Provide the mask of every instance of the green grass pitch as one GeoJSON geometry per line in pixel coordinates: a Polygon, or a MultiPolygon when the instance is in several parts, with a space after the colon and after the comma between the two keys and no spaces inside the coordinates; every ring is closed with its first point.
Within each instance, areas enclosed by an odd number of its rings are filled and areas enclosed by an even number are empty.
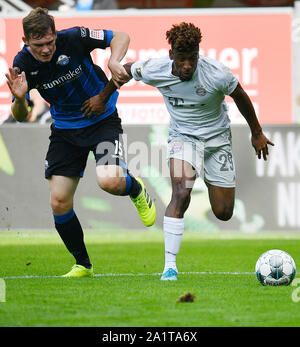
{"type": "Polygon", "coordinates": [[[276,248],[284,250],[292,255],[296,263],[300,265],[300,236],[296,234],[260,234],[210,233],[185,233],[177,260],[179,274],[177,282],[164,282],[159,280],[163,267],[164,255],[163,232],[155,230],[139,232],[121,231],[103,232],[85,231],[85,240],[96,274],[95,278],[60,278],[59,276],[69,271],[73,263],[73,258],[67,251],[55,231],[0,231],[0,279],[5,285],[5,300],[0,301],[0,326],[5,327],[15,326],[32,327],[70,327],[74,326],[109,327],[189,327],[300,326],[300,302],[291,299],[296,286],[271,287],[263,287],[257,280],[254,273],[255,262],[264,251],[276,248]],[[177,302],[178,298],[189,291],[195,296],[194,302],[177,302]]]}

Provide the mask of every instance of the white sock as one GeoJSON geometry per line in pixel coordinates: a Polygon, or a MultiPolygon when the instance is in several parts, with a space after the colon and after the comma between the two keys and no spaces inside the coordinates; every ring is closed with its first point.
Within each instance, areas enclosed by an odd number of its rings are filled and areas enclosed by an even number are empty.
{"type": "Polygon", "coordinates": [[[180,248],[182,237],[184,230],[184,218],[176,218],[164,216],[163,229],[164,227],[165,250],[165,261],[164,272],[169,268],[171,268],[178,272],[176,264],[176,256],[178,253],[180,248]]]}

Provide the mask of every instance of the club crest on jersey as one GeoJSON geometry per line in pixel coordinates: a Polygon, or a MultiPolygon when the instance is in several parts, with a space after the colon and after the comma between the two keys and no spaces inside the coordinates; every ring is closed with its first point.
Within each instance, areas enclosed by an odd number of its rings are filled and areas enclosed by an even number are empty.
{"type": "Polygon", "coordinates": [[[170,150],[170,154],[172,154],[180,152],[182,149],[182,143],[173,143],[171,148],[170,150]]]}
{"type": "Polygon", "coordinates": [[[61,65],[59,66],[63,66],[67,65],[70,61],[70,57],[68,57],[65,55],[60,55],[57,60],[56,64],[61,65]]]}
{"type": "Polygon", "coordinates": [[[204,89],[206,88],[200,87],[196,89],[196,94],[199,96],[205,96],[206,94],[206,90],[204,89]]]}

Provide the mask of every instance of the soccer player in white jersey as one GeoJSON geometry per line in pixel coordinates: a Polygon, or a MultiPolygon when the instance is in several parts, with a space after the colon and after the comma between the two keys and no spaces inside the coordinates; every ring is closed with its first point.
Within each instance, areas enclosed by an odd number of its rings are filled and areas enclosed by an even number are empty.
{"type": "MultiPolygon", "coordinates": [[[[168,156],[172,189],[172,198],[166,209],[163,224],[165,240],[165,264],[161,280],[177,280],[177,273],[176,256],[179,251],[184,230],[184,214],[188,207],[190,202],[193,185],[197,176],[203,177],[207,187],[212,211],[219,220],[227,221],[232,217],[234,205],[235,191],[235,168],[232,150],[230,122],[224,95],[230,95],[249,125],[252,134],[251,141],[258,158],[267,160],[268,150],[268,145],[274,145],[264,134],[257,118],[251,101],[237,79],[225,65],[213,59],[199,55],[199,44],[202,37],[200,29],[191,23],[184,22],[174,26],[165,34],[171,47],[169,56],[125,64],[125,69],[134,79],[156,87],[161,93],[171,117],[169,130],[168,149],[168,156]]],[[[114,85],[110,82],[107,86],[113,93],[114,85]]],[[[98,106],[90,104],[91,111],[96,111],[98,106]]]]}

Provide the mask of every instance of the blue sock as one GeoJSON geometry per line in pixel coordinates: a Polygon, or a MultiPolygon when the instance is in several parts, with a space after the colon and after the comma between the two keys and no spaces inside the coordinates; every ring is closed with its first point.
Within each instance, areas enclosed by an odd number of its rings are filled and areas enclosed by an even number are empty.
{"type": "Polygon", "coordinates": [[[61,215],[55,215],[53,214],[55,222],[55,223],[59,224],[63,224],[68,222],[68,221],[72,219],[75,214],[74,210],[72,208],[70,211],[65,214],[61,215]]]}
{"type": "Polygon", "coordinates": [[[78,219],[73,209],[65,214],[61,215],[54,215],[55,226],[61,238],[69,252],[73,255],[75,259],[77,264],[84,266],[87,268],[91,268],[91,264],[84,242],[84,237],[82,228],[78,219]]]}
{"type": "Polygon", "coordinates": [[[138,196],[141,190],[141,186],[139,182],[132,176],[127,172],[126,175],[126,186],[125,190],[121,195],[123,196],[130,195],[130,197],[135,198],[138,196]]]}
{"type": "Polygon", "coordinates": [[[131,176],[127,173],[126,174],[126,184],[125,191],[120,195],[125,196],[126,196],[130,194],[130,192],[132,185],[132,180],[131,176]]]}

